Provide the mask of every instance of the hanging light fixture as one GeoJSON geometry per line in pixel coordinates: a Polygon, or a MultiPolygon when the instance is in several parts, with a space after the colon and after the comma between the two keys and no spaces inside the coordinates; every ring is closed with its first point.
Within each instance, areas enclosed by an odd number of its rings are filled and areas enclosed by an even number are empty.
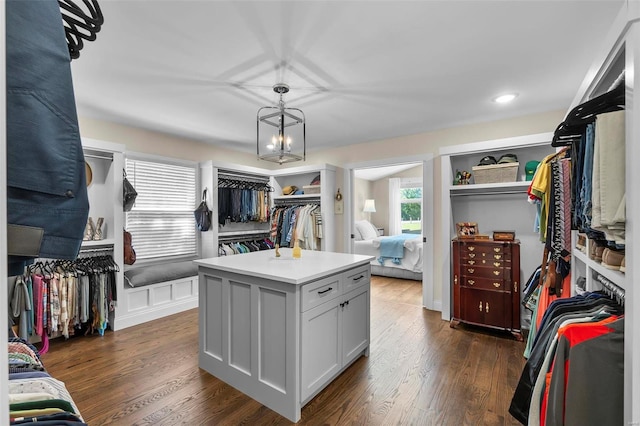
{"type": "Polygon", "coordinates": [[[296,108],[286,108],[282,96],[289,91],[289,85],[280,83],[273,86],[273,90],[280,95],[278,106],[264,107],[260,108],[257,113],[257,159],[280,163],[299,161],[304,161],[306,156],[305,125],[305,117],[303,112],[296,108]]]}

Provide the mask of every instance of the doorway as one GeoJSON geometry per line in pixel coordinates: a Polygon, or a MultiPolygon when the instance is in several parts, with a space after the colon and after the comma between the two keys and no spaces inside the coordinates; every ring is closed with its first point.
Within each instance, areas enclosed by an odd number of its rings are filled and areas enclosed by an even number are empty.
{"type": "MultiPolygon", "coordinates": [[[[437,310],[438,306],[434,301],[433,254],[434,231],[433,226],[434,219],[433,156],[429,155],[392,158],[349,164],[345,165],[344,185],[345,189],[345,209],[344,222],[345,235],[344,246],[349,253],[356,253],[355,244],[359,229],[356,229],[356,222],[365,220],[373,224],[380,235],[414,234],[421,239],[421,259],[422,303],[424,308],[437,310]],[[376,211],[370,210],[373,204],[376,211]]],[[[411,272],[406,276],[411,279],[411,272]]]]}

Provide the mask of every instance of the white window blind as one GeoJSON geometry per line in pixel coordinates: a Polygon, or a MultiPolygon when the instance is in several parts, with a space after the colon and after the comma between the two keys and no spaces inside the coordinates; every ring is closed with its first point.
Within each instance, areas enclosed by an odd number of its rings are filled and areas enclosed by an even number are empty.
{"type": "Polygon", "coordinates": [[[132,235],[132,243],[138,260],[183,256],[197,256],[196,226],[193,211],[196,206],[196,166],[187,166],[127,158],[126,163],[127,177],[138,193],[134,206],[126,215],[126,228],[132,235]]]}

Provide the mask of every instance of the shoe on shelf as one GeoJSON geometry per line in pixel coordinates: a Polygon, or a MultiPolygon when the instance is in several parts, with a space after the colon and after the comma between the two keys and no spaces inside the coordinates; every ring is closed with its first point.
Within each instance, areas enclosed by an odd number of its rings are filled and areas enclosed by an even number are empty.
{"type": "Polygon", "coordinates": [[[578,249],[581,251],[585,252],[586,246],[586,235],[584,234],[580,234],[580,232],[577,236],[576,247],[578,249]]]}
{"type": "Polygon", "coordinates": [[[603,250],[602,259],[602,265],[608,269],[616,270],[620,270],[622,262],[625,257],[625,252],[607,248],[603,250]]]}
{"type": "Polygon", "coordinates": [[[94,233],[93,240],[98,241],[103,239],[103,230],[102,230],[104,222],[104,218],[103,217],[99,217],[96,222],[94,230],[94,233]]]}
{"type": "Polygon", "coordinates": [[[626,272],[626,268],[625,261],[626,257],[623,257],[619,269],[622,273],[626,272]]]}
{"type": "Polygon", "coordinates": [[[89,217],[86,225],[83,237],[83,241],[90,241],[94,239],[95,227],[93,220],[91,217],[89,217]]]}

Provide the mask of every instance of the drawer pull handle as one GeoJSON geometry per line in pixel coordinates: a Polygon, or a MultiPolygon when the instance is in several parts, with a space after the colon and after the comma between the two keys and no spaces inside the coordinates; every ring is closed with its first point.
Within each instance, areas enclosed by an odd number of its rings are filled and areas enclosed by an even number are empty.
{"type": "Polygon", "coordinates": [[[493,248],[494,252],[499,253],[501,249],[499,248],[494,248],[494,250],[493,248]]]}
{"type": "Polygon", "coordinates": [[[493,271],[493,274],[497,276],[499,276],[501,272],[499,271],[493,271]]]}
{"type": "Polygon", "coordinates": [[[482,312],[483,306],[482,301],[480,301],[479,306],[479,311],[482,312]]]}
{"type": "Polygon", "coordinates": [[[475,247],[473,246],[469,246],[468,249],[470,251],[474,251],[475,249],[475,247]]]}
{"type": "Polygon", "coordinates": [[[514,283],[514,293],[517,293],[518,291],[518,285],[517,281],[515,282],[514,283]]]}
{"type": "Polygon", "coordinates": [[[472,274],[474,273],[474,268],[468,268],[468,272],[472,274]]]}
{"type": "Polygon", "coordinates": [[[473,260],[471,260],[467,262],[471,265],[474,265],[475,263],[475,261],[473,260]]]}
{"type": "Polygon", "coordinates": [[[366,277],[363,275],[358,276],[360,277],[354,278],[353,277],[353,281],[358,281],[366,277]]]}
{"type": "Polygon", "coordinates": [[[454,275],[454,285],[457,285],[458,283],[458,279],[457,275],[454,275]]]}
{"type": "Polygon", "coordinates": [[[474,285],[475,283],[475,281],[473,280],[468,280],[468,282],[470,285],[474,285]]]}
{"type": "Polygon", "coordinates": [[[502,257],[502,255],[494,255],[494,257],[496,260],[500,260],[502,257]]]}
{"type": "Polygon", "coordinates": [[[488,313],[489,313],[489,304],[490,303],[486,302],[485,307],[485,312],[488,313]]]}
{"type": "Polygon", "coordinates": [[[482,262],[484,264],[486,264],[486,260],[483,259],[482,262]]]}
{"type": "Polygon", "coordinates": [[[474,258],[476,256],[474,255],[476,254],[473,253],[469,254],[470,259],[471,258],[474,258]]]}
{"type": "Polygon", "coordinates": [[[495,288],[499,288],[501,285],[500,283],[496,282],[494,282],[493,285],[495,288]]]}
{"type": "Polygon", "coordinates": [[[500,267],[500,262],[495,262],[493,263],[495,267],[500,267]]]}
{"type": "Polygon", "coordinates": [[[318,291],[318,293],[319,295],[324,294],[332,290],[332,287],[328,287],[327,289],[320,291],[318,291]]]}
{"type": "Polygon", "coordinates": [[[345,308],[343,307],[349,304],[349,301],[348,300],[344,302],[339,304],[340,307],[343,308],[345,308]]]}

